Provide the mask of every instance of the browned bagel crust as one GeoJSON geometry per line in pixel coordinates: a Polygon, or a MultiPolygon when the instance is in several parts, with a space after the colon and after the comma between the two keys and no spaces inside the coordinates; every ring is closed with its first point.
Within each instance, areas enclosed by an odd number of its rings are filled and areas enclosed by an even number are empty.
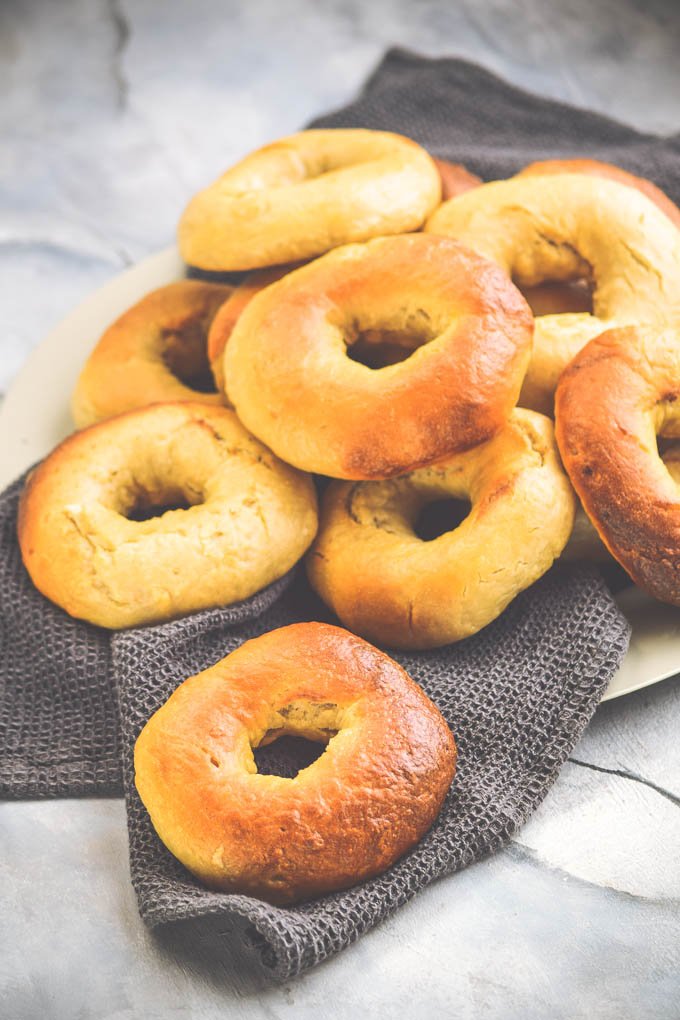
{"type": "Polygon", "coordinates": [[[224,350],[238,319],[252,299],[262,290],[297,268],[302,264],[297,262],[256,271],[248,275],[233,291],[219,309],[212,322],[208,333],[207,346],[207,354],[218,389],[223,394],[226,389],[224,374],[224,350]]]}
{"type": "Polygon", "coordinates": [[[77,427],[84,427],[121,413],[158,402],[197,400],[205,404],[223,405],[225,398],[218,392],[203,392],[178,377],[210,376],[206,345],[209,327],[218,309],[233,294],[232,286],[195,280],[180,280],[152,291],[121,315],[103,334],[82,369],[72,399],[72,414],[77,427]]]}
{"type": "Polygon", "coordinates": [[[246,426],[282,458],[302,469],[345,479],[375,479],[397,475],[472,447],[492,436],[502,427],[516,402],[530,354],[533,320],[526,302],[501,269],[452,240],[422,233],[379,239],[338,249],[282,278],[254,298],[236,324],[225,353],[225,371],[229,398],[246,426]],[[375,370],[348,358],[346,350],[365,334],[388,334],[417,349],[405,361],[375,370]]]}
{"type": "Polygon", "coordinates": [[[647,196],[680,229],[680,209],[663,191],[647,179],[636,176],[615,165],[601,161],[583,158],[572,158],[570,159],[557,159],[533,162],[522,169],[516,176],[540,176],[569,173],[575,173],[610,179],[636,189],[647,196]]]}
{"type": "Polygon", "coordinates": [[[563,462],[589,516],[608,549],[640,587],[662,601],[680,605],[680,497],[677,486],[658,454],[656,432],[678,435],[676,402],[680,396],[680,344],[677,337],[631,327],[611,330],[592,340],[566,369],[561,378],[556,395],[556,434],[563,462]]]}
{"type": "Polygon", "coordinates": [[[441,200],[445,201],[455,196],[478,186],[483,183],[482,179],[468,171],[464,165],[450,162],[442,159],[433,157],[433,161],[440,175],[442,188],[441,200]]]}
{"type": "MultiPolygon", "coordinates": [[[[582,158],[537,161],[526,166],[516,176],[540,176],[576,173],[618,181],[641,192],[657,205],[676,226],[680,227],[680,210],[663,191],[646,179],[637,177],[617,166],[605,162],[582,158]]],[[[532,288],[521,288],[535,315],[588,312],[592,309],[591,297],[586,287],[573,284],[546,283],[532,288]]]]}
{"type": "Polygon", "coordinates": [[[520,397],[520,404],[548,413],[552,411],[555,389],[562,370],[590,339],[615,326],[671,321],[680,315],[680,231],[641,190],[597,174],[564,173],[556,175],[521,176],[487,184],[442,204],[426,224],[425,230],[455,238],[503,266],[521,288],[545,280],[588,280],[592,285],[593,314],[542,315],[535,322],[534,351],[520,397]]]}
{"type": "Polygon", "coordinates": [[[185,681],[150,719],[137,740],[134,756],[137,788],[161,840],[199,880],[212,888],[249,894],[276,903],[289,903],[348,887],[384,871],[420,839],[435,820],[454,775],[456,751],[453,735],[436,707],[395,661],[363,640],[339,628],[319,623],[303,623],[275,630],[247,642],[211,668],[185,681]],[[329,744],[322,756],[292,779],[257,773],[251,749],[289,732],[329,744]]]}

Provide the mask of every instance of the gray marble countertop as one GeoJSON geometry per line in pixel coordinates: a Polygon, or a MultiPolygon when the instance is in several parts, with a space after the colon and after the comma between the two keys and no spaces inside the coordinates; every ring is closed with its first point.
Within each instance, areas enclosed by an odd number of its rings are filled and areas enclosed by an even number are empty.
{"type": "MultiPolygon", "coordinates": [[[[124,810],[118,799],[0,804],[0,1015],[8,1019],[128,1020],[132,1018],[379,1017],[561,1018],[680,1019],[680,685],[673,679],[601,707],[543,805],[506,850],[432,887],[349,950],[293,983],[271,986],[230,936],[229,925],[183,925],[152,936],[139,921],[129,880],[124,810]]],[[[398,43],[431,55],[452,54],[475,60],[525,88],[599,110],[660,134],[680,130],[680,9],[674,1],[496,0],[375,0],[371,3],[303,0],[192,0],[18,0],[0,6],[0,124],[0,263],[3,328],[0,338],[0,391],[7,388],[28,353],[67,310],[121,268],[172,242],[177,216],[189,194],[246,151],[349,99],[387,45],[398,43]]]]}

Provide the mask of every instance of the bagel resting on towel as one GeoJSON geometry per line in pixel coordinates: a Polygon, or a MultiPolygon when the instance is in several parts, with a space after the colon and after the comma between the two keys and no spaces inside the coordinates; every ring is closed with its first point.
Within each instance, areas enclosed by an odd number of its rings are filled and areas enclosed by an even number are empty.
{"type": "Polygon", "coordinates": [[[327,624],[311,622],[279,628],[248,641],[213,666],[183,682],[145,725],[136,741],[134,757],[136,787],[160,838],[192,874],[211,889],[240,892],[275,903],[290,903],[354,885],[385,870],[419,840],[435,820],[453,777],[457,755],[453,737],[440,712],[396,661],[351,633],[327,624]],[[252,751],[289,734],[327,745],[320,757],[291,778],[258,773],[252,751]]]}
{"type": "Polygon", "coordinates": [[[72,615],[112,629],[165,620],[208,607],[225,606],[249,597],[287,572],[301,556],[313,538],[317,527],[316,498],[312,480],[280,461],[246,431],[230,409],[188,402],[154,405],[110,419],[70,436],[29,475],[19,507],[18,538],[24,563],[37,589],[72,615]]]}

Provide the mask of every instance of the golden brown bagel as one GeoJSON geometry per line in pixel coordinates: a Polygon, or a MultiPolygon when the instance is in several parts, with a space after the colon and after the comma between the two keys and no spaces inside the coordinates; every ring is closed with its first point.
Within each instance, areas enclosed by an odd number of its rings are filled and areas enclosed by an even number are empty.
{"type": "Polygon", "coordinates": [[[274,451],[299,468],[340,478],[381,478],[399,474],[482,442],[501,428],[515,403],[530,354],[532,315],[518,291],[495,266],[450,240],[414,233],[341,248],[284,277],[255,297],[237,322],[226,349],[225,368],[228,396],[245,425],[274,451]],[[351,359],[352,348],[360,342],[377,348],[384,339],[412,354],[404,361],[374,370],[351,359]]]}
{"type": "Polygon", "coordinates": [[[593,283],[593,314],[547,315],[536,320],[533,356],[520,398],[522,404],[550,414],[556,383],[563,368],[588,341],[612,323],[629,324],[664,321],[680,316],[680,232],[644,194],[615,181],[573,174],[553,176],[527,176],[483,185],[443,204],[428,221],[426,231],[456,238],[501,266],[521,286],[533,286],[545,280],[587,279],[593,283]]]}
{"type": "Polygon", "coordinates": [[[113,418],[68,437],[30,476],[20,503],[18,535],[24,563],[37,589],[70,614],[108,628],[120,628],[163,620],[204,608],[227,605],[242,600],[283,575],[302,555],[316,532],[316,498],[311,480],[284,464],[245,431],[231,410],[189,402],[154,405],[113,418]],[[169,505],[177,507],[145,520],[144,511],[169,505]]]}
{"type": "Polygon", "coordinates": [[[445,201],[455,196],[483,184],[482,179],[468,171],[462,164],[452,163],[445,160],[433,157],[433,161],[440,175],[442,191],[441,200],[445,201]]]}
{"type": "Polygon", "coordinates": [[[452,733],[436,707],[396,662],[359,638],[339,628],[319,623],[304,623],[275,630],[247,642],[211,668],[185,681],[150,719],[137,740],[134,757],[136,787],[162,842],[198,879],[212,888],[251,895],[276,903],[289,903],[348,887],[384,871],[420,839],[435,820],[454,775],[456,751],[452,733]],[[290,733],[327,744],[324,754],[292,779],[258,773],[251,749],[290,733]]]}
{"type": "Polygon", "coordinates": [[[680,337],[677,332],[628,327],[609,331],[590,342],[563,373],[556,395],[556,433],[563,462],[589,516],[608,549],[639,586],[660,600],[680,605],[680,494],[676,483],[659,456],[656,434],[680,435],[680,337]]]}
{"type": "Polygon", "coordinates": [[[516,595],[542,576],[564,548],[572,527],[574,504],[572,489],[560,465],[550,420],[531,411],[516,410],[503,430],[488,443],[408,475],[385,482],[332,483],[324,494],[319,533],[305,561],[311,584],[347,627],[371,640],[396,648],[426,648],[444,645],[475,633],[496,618],[516,595]],[[452,498],[470,500],[471,510],[462,523],[431,541],[422,541],[415,530],[421,510],[431,502],[452,498]]]}
{"type": "Polygon", "coordinates": [[[438,171],[427,152],[410,139],[394,133],[354,129],[327,129],[302,131],[253,152],[192,199],[181,217],[178,234],[180,253],[189,264],[213,271],[246,270],[311,258],[340,245],[418,229],[440,200],[441,186],[438,171]]]}
{"type": "Polygon", "coordinates": [[[252,272],[239,284],[218,311],[213,320],[208,334],[207,351],[211,369],[219,391],[224,394],[226,390],[224,375],[224,351],[229,338],[239,317],[255,295],[299,266],[299,262],[252,272]]]}
{"type": "Polygon", "coordinates": [[[646,195],[676,226],[680,228],[680,209],[664,192],[647,179],[638,177],[617,166],[605,162],[583,158],[574,158],[570,159],[558,159],[534,162],[523,168],[516,177],[541,176],[569,173],[575,173],[611,179],[635,189],[646,195]]]}
{"type": "MultiPolygon", "coordinates": [[[[612,556],[602,541],[579,500],[577,500],[576,511],[572,531],[568,542],[560,558],[567,561],[612,562],[612,556]]],[[[680,444],[674,442],[662,452],[662,461],[676,485],[680,485],[680,444]]]]}
{"type": "Polygon", "coordinates": [[[192,400],[207,404],[224,404],[224,398],[215,391],[206,350],[208,329],[218,309],[232,295],[232,286],[192,280],[181,280],[151,292],[116,320],[105,332],[90,355],[79,377],[72,399],[72,414],[77,427],[84,427],[109,417],[153,403],[192,400]]]}

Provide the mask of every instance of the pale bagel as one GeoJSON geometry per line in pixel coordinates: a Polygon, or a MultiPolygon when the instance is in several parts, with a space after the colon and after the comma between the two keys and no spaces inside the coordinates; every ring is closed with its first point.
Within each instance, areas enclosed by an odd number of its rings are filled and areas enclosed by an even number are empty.
{"type": "Polygon", "coordinates": [[[24,563],[37,589],[72,615],[107,628],[127,627],[164,620],[209,607],[228,605],[246,598],[286,573],[304,552],[316,532],[316,498],[311,480],[278,460],[243,428],[231,410],[189,402],[173,404],[156,404],[102,422],[67,438],[29,477],[20,502],[18,537],[24,563]],[[145,520],[147,511],[160,513],[145,520]]]}
{"type": "Polygon", "coordinates": [[[347,628],[387,647],[418,649],[440,646],[474,634],[498,616],[518,593],[536,581],[562,552],[572,529],[574,510],[573,491],[560,464],[549,418],[518,408],[497,437],[476,448],[400,478],[382,482],[332,483],[324,493],[319,533],[305,560],[311,584],[347,628]],[[463,522],[430,541],[422,541],[415,529],[420,512],[429,502],[452,498],[469,500],[472,508],[463,522]]]}
{"type": "Polygon", "coordinates": [[[180,252],[187,263],[211,271],[245,270],[312,258],[340,245],[418,229],[440,201],[441,189],[439,173],[427,152],[404,135],[355,128],[300,131],[252,153],[191,199],[179,223],[178,236],[180,252]]]}
{"type": "Polygon", "coordinates": [[[536,320],[533,357],[519,403],[551,414],[555,387],[561,371],[586,343],[609,326],[680,320],[680,232],[650,199],[633,188],[613,180],[575,174],[549,176],[527,176],[486,184],[444,203],[427,222],[426,231],[455,238],[496,263],[520,286],[532,286],[547,280],[591,279],[593,286],[593,314],[544,315],[536,320]]]}

